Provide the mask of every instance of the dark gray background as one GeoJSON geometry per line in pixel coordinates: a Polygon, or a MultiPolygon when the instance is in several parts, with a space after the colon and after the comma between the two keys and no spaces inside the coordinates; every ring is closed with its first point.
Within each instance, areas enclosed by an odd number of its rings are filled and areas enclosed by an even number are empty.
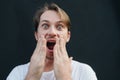
{"type": "Polygon", "coordinates": [[[10,72],[15,66],[29,62],[29,60],[32,54],[35,47],[34,30],[33,25],[32,18],[38,6],[39,6],[46,2],[54,2],[56,3],[66,11],[69,15],[71,19],[72,25],[72,30],[71,28],[72,35],[71,40],[67,47],[68,49],[69,55],[74,57],[75,60],[89,64],[94,70],[99,80],[120,80],[119,76],[120,72],[120,68],[119,70],[120,64],[119,62],[120,58],[120,28],[120,4],[119,6],[120,2],[119,0],[55,0],[50,0],[46,1],[42,0],[0,0],[0,80],[5,80],[8,75],[10,72]]]}

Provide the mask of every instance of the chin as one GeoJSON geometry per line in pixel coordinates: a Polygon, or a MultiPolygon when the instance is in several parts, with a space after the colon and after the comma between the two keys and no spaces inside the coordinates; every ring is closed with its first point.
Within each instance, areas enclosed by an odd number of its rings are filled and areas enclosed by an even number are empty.
{"type": "Polygon", "coordinates": [[[49,60],[53,61],[54,59],[54,57],[52,56],[46,56],[46,59],[49,60]]]}

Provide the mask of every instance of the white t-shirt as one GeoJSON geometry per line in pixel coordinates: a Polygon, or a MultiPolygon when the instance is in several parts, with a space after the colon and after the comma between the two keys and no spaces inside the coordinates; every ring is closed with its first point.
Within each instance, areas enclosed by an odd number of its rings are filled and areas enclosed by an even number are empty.
{"type": "MultiPolygon", "coordinates": [[[[95,73],[91,67],[89,65],[82,63],[72,60],[72,79],[75,80],[97,80],[96,74],[95,73]]],[[[13,69],[9,75],[6,80],[24,80],[26,76],[29,66],[29,63],[26,64],[17,66],[13,69]]],[[[52,71],[47,72],[43,72],[42,76],[40,80],[56,80],[55,77],[53,69],[52,71]]]]}

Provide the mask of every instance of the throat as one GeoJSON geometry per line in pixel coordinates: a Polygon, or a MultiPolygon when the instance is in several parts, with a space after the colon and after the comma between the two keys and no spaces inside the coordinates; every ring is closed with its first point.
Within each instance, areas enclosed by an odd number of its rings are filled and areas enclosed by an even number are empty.
{"type": "Polygon", "coordinates": [[[48,49],[53,50],[54,46],[55,45],[50,45],[52,46],[48,46],[48,49]]]}
{"type": "Polygon", "coordinates": [[[48,72],[52,70],[53,70],[53,61],[49,60],[46,60],[45,63],[44,72],[48,72]]]}
{"type": "Polygon", "coordinates": [[[56,42],[47,42],[47,45],[48,49],[53,50],[55,43],[56,42]]]}

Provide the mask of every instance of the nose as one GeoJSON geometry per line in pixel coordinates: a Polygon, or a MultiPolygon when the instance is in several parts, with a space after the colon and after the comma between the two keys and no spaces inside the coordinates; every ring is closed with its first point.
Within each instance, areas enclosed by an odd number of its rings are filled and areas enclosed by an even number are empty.
{"type": "Polygon", "coordinates": [[[53,26],[49,28],[48,35],[49,37],[54,38],[57,34],[56,30],[55,30],[54,26],[53,26]]]}

